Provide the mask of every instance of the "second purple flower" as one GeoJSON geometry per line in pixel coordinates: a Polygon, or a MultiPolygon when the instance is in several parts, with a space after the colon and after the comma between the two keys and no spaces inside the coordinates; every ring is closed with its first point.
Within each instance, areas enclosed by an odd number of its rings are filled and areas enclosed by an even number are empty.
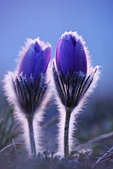
{"type": "Polygon", "coordinates": [[[53,66],[53,73],[54,81],[58,95],[56,98],[59,96],[61,103],[63,106],[65,110],[64,114],[61,112],[62,115],[60,119],[64,119],[64,124],[63,128],[64,132],[60,133],[59,138],[62,134],[62,144],[60,139],[59,144],[62,149],[61,152],[62,152],[64,156],[68,156],[71,152],[72,148],[72,142],[73,138],[72,135],[73,135],[71,130],[74,130],[74,125],[72,128],[72,126],[74,122],[73,120],[74,118],[73,114],[75,113],[75,108],[79,107],[79,110],[83,104],[83,101],[86,96],[87,93],[87,96],[95,86],[96,82],[98,78],[98,67],[93,68],[90,63],[87,48],[85,47],[85,43],[81,36],[80,36],[75,32],[65,32],[60,38],[57,45],[56,51],[56,55],[55,60],[53,66]]]}

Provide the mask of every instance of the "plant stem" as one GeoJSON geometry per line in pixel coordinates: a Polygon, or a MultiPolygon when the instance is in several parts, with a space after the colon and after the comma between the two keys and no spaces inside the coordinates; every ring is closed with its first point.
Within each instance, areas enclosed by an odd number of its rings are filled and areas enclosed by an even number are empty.
{"type": "Polygon", "coordinates": [[[66,111],[65,123],[64,130],[64,155],[65,157],[69,156],[69,125],[71,114],[71,109],[67,108],[66,111]]]}
{"type": "Polygon", "coordinates": [[[33,116],[31,115],[30,117],[30,115],[27,117],[28,121],[29,131],[30,143],[31,149],[32,159],[36,159],[36,152],[35,141],[34,137],[33,124],[33,116]]]}

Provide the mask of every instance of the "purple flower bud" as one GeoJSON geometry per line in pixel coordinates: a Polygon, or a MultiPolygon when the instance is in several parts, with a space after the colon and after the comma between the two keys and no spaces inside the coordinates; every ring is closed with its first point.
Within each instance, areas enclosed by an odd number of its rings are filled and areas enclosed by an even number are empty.
{"type": "Polygon", "coordinates": [[[18,69],[18,75],[22,74],[26,79],[28,81],[31,75],[34,80],[37,80],[40,74],[45,74],[50,60],[51,58],[51,48],[50,44],[45,44],[45,43],[41,41],[38,38],[33,41],[34,40],[29,40],[26,46],[27,46],[27,50],[26,48],[25,50],[22,54],[22,55],[18,69]]]}
{"type": "Polygon", "coordinates": [[[65,76],[69,75],[67,74],[73,75],[73,74],[81,71],[82,72],[85,74],[87,73],[87,62],[86,53],[83,41],[79,35],[75,32],[65,32],[61,37],[58,42],[56,52],[56,63],[58,71],[59,71],[65,76]]]}
{"type": "Polygon", "coordinates": [[[98,67],[97,65],[94,69],[91,65],[88,59],[89,58],[87,49],[84,44],[85,44],[82,38],[75,32],[65,32],[61,37],[58,42],[56,52],[56,62],[57,63],[53,62],[53,73],[54,83],[56,88],[54,89],[57,91],[56,100],[58,96],[61,100],[57,102],[59,108],[60,106],[65,113],[64,113],[63,114],[61,110],[60,122],[62,129],[62,131],[60,128],[59,137],[59,149],[60,153],[62,151],[64,156],[67,157],[69,156],[72,150],[73,145],[73,139],[74,121],[74,113],[77,114],[80,110],[83,105],[85,98],[91,93],[92,89],[94,89],[96,83],[99,77],[99,72],[98,67]],[[63,129],[64,130],[64,134],[62,134],[63,129]]]}
{"type": "MultiPolygon", "coordinates": [[[[12,94],[13,92],[14,98],[9,99],[12,100],[10,101],[16,105],[18,103],[19,108],[27,115],[34,115],[34,114],[36,110],[40,105],[42,103],[43,97],[45,94],[47,90],[48,86],[48,75],[46,74],[47,68],[51,58],[51,45],[42,41],[38,40],[40,39],[38,38],[34,40],[30,39],[27,42],[25,47],[21,53],[20,52],[21,57],[20,62],[19,62],[17,71],[11,74],[8,74],[5,79],[6,87],[6,91],[7,89],[7,79],[11,79],[9,85],[11,89],[13,86],[12,94]]],[[[10,93],[9,93],[6,95],[10,98],[10,93]]]]}
{"type": "Polygon", "coordinates": [[[58,42],[56,52],[56,64],[53,64],[53,74],[55,85],[62,103],[66,107],[73,109],[77,106],[81,99],[84,95],[90,86],[94,86],[90,84],[93,84],[98,78],[98,67],[93,68],[90,63],[88,58],[89,58],[87,49],[84,44],[85,44],[83,39],[75,32],[65,32],[61,37],[58,42]]]}
{"type": "MultiPolygon", "coordinates": [[[[42,40],[41,42],[38,38],[34,40],[30,39],[29,39],[24,49],[20,54],[21,54],[21,58],[18,67],[17,71],[8,73],[5,78],[4,83],[5,81],[5,89],[8,99],[11,103],[15,105],[15,113],[18,118],[23,125],[24,130],[27,126],[28,128],[29,129],[24,131],[29,131],[27,139],[26,139],[27,141],[29,136],[29,142],[31,157],[32,158],[36,160],[36,147],[35,136],[37,137],[35,133],[35,129],[36,127],[34,124],[34,116],[39,109],[41,104],[42,104],[44,97],[47,92],[47,89],[49,85],[48,78],[48,74],[46,74],[47,69],[49,62],[51,58],[51,47],[49,44],[45,44],[42,40]],[[25,115],[20,114],[19,116],[19,112],[21,112],[25,115]],[[26,124],[26,119],[28,123],[26,124]]],[[[42,115],[40,113],[38,117],[40,119],[42,115]]]]}

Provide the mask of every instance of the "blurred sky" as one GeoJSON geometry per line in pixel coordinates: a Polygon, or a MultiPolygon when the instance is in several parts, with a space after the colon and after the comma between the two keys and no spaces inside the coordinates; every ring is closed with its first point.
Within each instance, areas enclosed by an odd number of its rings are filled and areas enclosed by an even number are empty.
{"type": "Polygon", "coordinates": [[[0,0],[0,76],[2,80],[4,74],[9,70],[14,70],[17,65],[15,61],[18,57],[18,53],[21,49],[25,42],[26,38],[35,38],[39,36],[41,40],[48,41],[52,44],[52,56],[54,56],[57,43],[59,37],[66,31],[77,31],[85,40],[91,55],[93,65],[101,65],[101,78],[99,81],[97,91],[98,95],[104,95],[108,93],[113,94],[113,0],[0,0]]]}

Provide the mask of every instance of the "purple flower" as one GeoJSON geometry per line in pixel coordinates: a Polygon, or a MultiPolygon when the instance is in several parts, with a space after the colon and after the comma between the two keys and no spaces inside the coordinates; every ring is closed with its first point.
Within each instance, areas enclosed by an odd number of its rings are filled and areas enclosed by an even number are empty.
{"type": "Polygon", "coordinates": [[[59,137],[59,151],[62,152],[65,157],[69,156],[72,150],[73,144],[73,139],[74,123],[74,114],[77,114],[83,105],[85,99],[91,92],[94,88],[99,76],[98,65],[94,68],[91,66],[88,57],[88,52],[84,42],[82,38],[75,32],[65,32],[61,37],[58,42],[56,52],[56,59],[53,64],[53,75],[56,92],[56,100],[59,96],[60,100],[60,102],[58,99],[58,106],[63,108],[61,109],[66,113],[61,113],[60,117],[61,121],[60,123],[65,125],[61,125],[62,129],[62,130],[60,128],[59,137]],[[63,130],[64,132],[63,136],[62,133],[63,130]],[[71,131],[70,135],[69,131],[71,131]]]}
{"type": "Polygon", "coordinates": [[[25,77],[28,82],[29,79],[31,75],[32,77],[35,81],[37,81],[40,74],[45,74],[50,60],[51,58],[51,46],[49,44],[45,44],[45,43],[41,41],[37,38],[38,39],[28,41],[27,46],[28,46],[26,51],[26,49],[25,48],[25,52],[23,52],[18,68],[18,76],[22,74],[23,76],[24,77],[25,77]]]}
{"type": "Polygon", "coordinates": [[[87,73],[87,61],[85,49],[83,41],[79,35],[78,37],[78,34],[74,32],[65,32],[61,37],[58,42],[56,52],[56,63],[58,71],[59,71],[65,76],[69,75],[67,74],[73,75],[73,74],[81,71],[82,72],[85,74],[87,73]]]}
{"type": "Polygon", "coordinates": [[[87,48],[85,47],[85,43],[83,39],[75,32],[65,32],[61,37],[58,42],[56,52],[56,62],[53,67],[54,79],[55,84],[60,98],[62,103],[67,107],[73,109],[77,106],[81,99],[84,95],[88,89],[95,80],[96,75],[95,75],[97,71],[97,67],[93,68],[89,63],[88,54],[87,48]]]}
{"type": "MultiPolygon", "coordinates": [[[[46,92],[47,94],[47,89],[49,85],[47,76],[49,75],[47,73],[46,75],[47,68],[51,58],[51,48],[50,44],[45,43],[38,38],[34,40],[30,39],[28,40],[25,47],[21,53],[20,52],[21,58],[18,67],[17,71],[8,73],[5,78],[4,83],[5,81],[5,89],[8,99],[11,103],[15,105],[15,113],[18,118],[23,125],[23,129],[27,128],[26,127],[26,120],[24,125],[24,123],[25,117],[27,120],[28,124],[27,124],[29,135],[29,147],[31,158],[35,159],[36,161],[36,152],[37,154],[35,137],[37,134],[35,133],[36,127],[34,124],[33,126],[34,116],[38,110],[39,112],[40,106],[45,98],[46,92]],[[21,116],[18,112],[22,112],[21,116]]],[[[38,117],[40,119],[41,115],[40,113],[38,117]]],[[[24,139],[28,140],[28,136],[24,139]]]]}
{"type": "MultiPolygon", "coordinates": [[[[14,95],[13,100],[11,97],[11,102],[15,104],[15,100],[17,105],[17,102],[19,107],[25,115],[34,115],[35,112],[42,102],[44,96],[46,92],[48,87],[47,76],[46,72],[51,58],[51,46],[49,43],[45,43],[37,38],[33,40],[31,39],[28,40],[22,52],[20,52],[20,57],[21,55],[20,61],[18,65],[17,71],[11,74],[9,74],[6,76],[6,80],[11,78],[10,86],[13,87],[13,92],[12,92],[14,95]]],[[[8,97],[10,98],[10,93],[7,93],[8,97]]],[[[7,87],[7,83],[6,81],[6,85],[7,87]]]]}

